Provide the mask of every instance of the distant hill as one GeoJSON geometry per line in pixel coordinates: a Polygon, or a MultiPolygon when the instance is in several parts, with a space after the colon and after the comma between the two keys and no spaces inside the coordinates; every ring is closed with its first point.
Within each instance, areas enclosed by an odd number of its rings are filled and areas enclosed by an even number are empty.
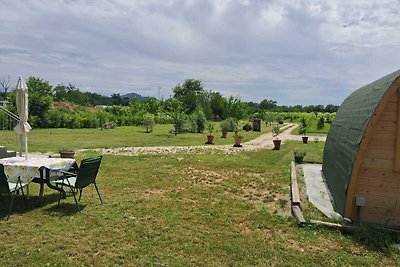
{"type": "Polygon", "coordinates": [[[136,93],[130,93],[120,96],[123,98],[133,99],[131,100],[147,101],[148,99],[148,97],[144,97],[136,93]]]}

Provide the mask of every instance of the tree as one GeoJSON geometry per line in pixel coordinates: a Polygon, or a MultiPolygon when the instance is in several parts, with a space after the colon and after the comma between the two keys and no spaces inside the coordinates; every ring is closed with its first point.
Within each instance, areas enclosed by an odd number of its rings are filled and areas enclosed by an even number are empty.
{"type": "Polygon", "coordinates": [[[187,114],[191,114],[198,106],[205,106],[206,102],[206,93],[200,80],[191,79],[187,79],[183,84],[177,84],[173,89],[175,99],[179,100],[182,104],[184,110],[187,114]]]}
{"type": "Polygon", "coordinates": [[[6,94],[7,94],[11,86],[11,83],[10,76],[6,76],[8,77],[1,77],[0,82],[0,86],[2,89],[5,95],[6,94]]]}
{"type": "Polygon", "coordinates": [[[154,115],[150,113],[146,113],[143,118],[143,124],[146,129],[146,131],[147,133],[152,132],[154,127],[155,123],[154,115]]]}
{"type": "Polygon", "coordinates": [[[323,116],[321,116],[318,121],[317,126],[318,129],[320,130],[324,128],[324,126],[325,120],[323,116]]]}
{"type": "Polygon", "coordinates": [[[29,105],[29,111],[30,121],[32,122],[32,126],[36,126],[43,127],[45,123],[45,114],[50,108],[53,101],[52,92],[52,87],[49,82],[37,77],[30,76],[27,81],[27,85],[29,92],[29,99],[28,97],[29,105]]]}
{"type": "Polygon", "coordinates": [[[264,99],[260,102],[259,106],[261,109],[272,110],[276,108],[277,106],[277,101],[264,99]]]}
{"type": "Polygon", "coordinates": [[[182,130],[185,120],[185,118],[186,114],[184,113],[183,104],[179,100],[172,98],[165,101],[165,109],[168,115],[172,118],[174,129],[174,134],[177,135],[182,130]]]}
{"type": "Polygon", "coordinates": [[[221,120],[222,119],[226,119],[226,115],[225,113],[227,105],[227,99],[224,97],[218,92],[211,92],[210,91],[209,96],[210,107],[212,111],[213,116],[212,114],[213,119],[217,119],[221,120]]]}
{"type": "Polygon", "coordinates": [[[239,120],[244,118],[247,114],[246,105],[238,98],[240,97],[234,97],[232,96],[228,98],[226,110],[226,116],[235,118],[239,120]]]}

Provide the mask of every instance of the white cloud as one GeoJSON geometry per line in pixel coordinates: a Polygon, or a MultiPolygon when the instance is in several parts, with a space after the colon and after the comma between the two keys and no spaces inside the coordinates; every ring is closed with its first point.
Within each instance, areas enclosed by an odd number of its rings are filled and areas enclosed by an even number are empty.
{"type": "Polygon", "coordinates": [[[149,0],[125,1],[121,0],[75,1],[46,0],[39,1],[3,0],[0,12],[0,75],[22,76],[37,75],[55,84],[70,82],[84,90],[89,89],[108,95],[115,92],[124,93],[139,91],[155,96],[159,85],[166,91],[187,78],[201,79],[210,89],[219,90],[226,94],[240,94],[245,100],[260,101],[264,98],[276,99],[280,104],[326,104],[330,102],[338,104],[354,89],[399,68],[400,22],[397,0],[371,1],[332,1],[312,0],[306,1],[218,0],[170,0],[166,1],[149,0]]]}

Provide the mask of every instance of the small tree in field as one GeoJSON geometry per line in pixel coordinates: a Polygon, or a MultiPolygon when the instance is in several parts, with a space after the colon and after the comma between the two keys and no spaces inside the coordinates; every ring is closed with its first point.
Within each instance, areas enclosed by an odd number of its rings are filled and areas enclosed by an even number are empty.
{"type": "Polygon", "coordinates": [[[324,117],[320,117],[318,123],[317,124],[317,128],[320,130],[322,130],[324,127],[325,120],[324,117]]]}
{"type": "Polygon", "coordinates": [[[183,106],[181,101],[174,99],[168,99],[166,102],[166,113],[171,117],[174,128],[174,134],[177,135],[182,129],[185,122],[185,119],[186,115],[183,110],[183,106]]]}
{"type": "Polygon", "coordinates": [[[155,123],[154,115],[150,113],[146,113],[143,118],[143,124],[146,129],[146,131],[147,133],[152,132],[154,127],[155,123]]]}

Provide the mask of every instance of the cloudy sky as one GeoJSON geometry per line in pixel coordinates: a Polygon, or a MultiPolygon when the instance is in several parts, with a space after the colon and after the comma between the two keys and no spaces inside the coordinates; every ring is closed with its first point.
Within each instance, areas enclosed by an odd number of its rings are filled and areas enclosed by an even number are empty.
{"type": "Polygon", "coordinates": [[[31,0],[0,0],[0,77],[9,76],[14,82],[19,77],[39,76],[54,85],[71,83],[84,91],[96,92],[105,95],[135,92],[145,96],[162,96],[166,99],[172,93],[171,88],[189,78],[200,79],[208,90],[221,91],[225,96],[238,95],[244,100],[258,102],[264,99],[272,99],[286,105],[303,104],[339,104],[354,90],[400,68],[400,0],[346,0],[335,1],[313,0],[306,1],[288,0],[90,0],[31,0]]]}

